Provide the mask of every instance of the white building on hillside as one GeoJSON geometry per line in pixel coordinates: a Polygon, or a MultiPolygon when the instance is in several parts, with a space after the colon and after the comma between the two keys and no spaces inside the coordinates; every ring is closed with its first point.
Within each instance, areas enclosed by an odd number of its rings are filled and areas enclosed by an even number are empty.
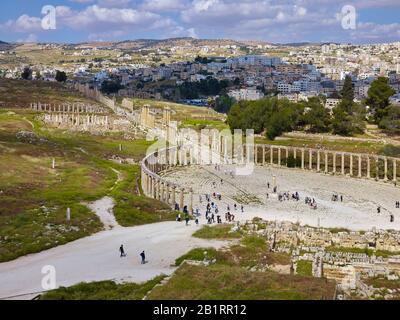
{"type": "Polygon", "coordinates": [[[260,91],[255,88],[243,88],[239,90],[229,90],[228,95],[238,101],[245,100],[258,100],[263,98],[264,94],[260,91]]]}

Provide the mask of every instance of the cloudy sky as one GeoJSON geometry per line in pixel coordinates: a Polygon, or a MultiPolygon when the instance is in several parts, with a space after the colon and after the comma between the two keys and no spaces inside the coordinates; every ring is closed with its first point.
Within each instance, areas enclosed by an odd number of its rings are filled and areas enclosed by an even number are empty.
{"type": "Polygon", "coordinates": [[[53,0],[0,0],[0,40],[9,42],[26,41],[55,42],[77,42],[97,40],[126,40],[144,38],[160,39],[172,37],[225,38],[244,40],[264,40],[277,43],[300,42],[308,41],[315,42],[329,42],[376,43],[400,41],[400,0],[219,0],[53,0]],[[51,4],[56,10],[56,30],[45,30],[42,26],[42,7],[51,4]],[[351,24],[351,12],[342,9],[348,4],[355,8],[356,16],[354,28],[348,28],[351,24]],[[343,28],[343,22],[347,28],[343,28]]]}

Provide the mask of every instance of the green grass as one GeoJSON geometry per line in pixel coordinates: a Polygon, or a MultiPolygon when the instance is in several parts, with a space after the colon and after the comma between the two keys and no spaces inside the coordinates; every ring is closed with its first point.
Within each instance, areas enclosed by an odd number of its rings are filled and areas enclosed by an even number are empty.
{"type": "Polygon", "coordinates": [[[305,276],[312,276],[312,262],[304,260],[299,260],[297,263],[297,267],[296,272],[298,275],[305,276]]]}
{"type": "Polygon", "coordinates": [[[289,265],[291,262],[290,255],[282,253],[269,252],[266,240],[262,236],[248,235],[242,238],[239,244],[235,244],[230,246],[229,250],[224,251],[220,251],[217,260],[218,262],[233,266],[239,266],[247,268],[258,267],[256,268],[261,268],[272,265],[289,265]]]}
{"type": "Polygon", "coordinates": [[[254,143],[274,145],[289,146],[301,148],[305,147],[308,148],[319,148],[322,146],[327,150],[341,151],[344,152],[364,153],[379,154],[382,152],[383,144],[379,142],[365,141],[359,141],[340,139],[334,141],[325,139],[325,140],[316,139],[308,138],[289,138],[284,136],[280,138],[273,141],[265,138],[256,138],[254,143]]]}
{"type": "Polygon", "coordinates": [[[216,129],[220,131],[221,131],[225,129],[229,129],[229,126],[225,123],[219,120],[213,120],[193,119],[187,119],[182,121],[181,126],[183,128],[191,128],[197,130],[195,131],[199,131],[203,129],[216,129]]]}
{"type": "Polygon", "coordinates": [[[78,93],[70,90],[64,85],[57,82],[37,81],[18,80],[8,79],[0,79],[0,101],[4,103],[9,108],[26,108],[30,106],[30,103],[36,102],[47,103],[53,103],[60,104],[65,103],[80,102],[90,104],[95,104],[94,101],[85,98],[78,93]]]}
{"type": "Polygon", "coordinates": [[[0,217],[0,261],[7,261],[26,254],[41,251],[88,235],[103,229],[98,217],[82,204],[110,195],[116,200],[115,215],[121,225],[128,226],[175,219],[169,207],[158,201],[143,197],[136,191],[139,184],[139,165],[118,164],[108,159],[113,155],[141,160],[151,142],[143,140],[124,140],[122,134],[99,136],[81,133],[73,133],[56,129],[47,129],[36,119],[33,113],[20,110],[6,111],[1,109],[0,118],[0,186],[1,194],[0,217]],[[46,141],[33,144],[17,140],[16,133],[22,130],[33,131],[46,141]],[[72,219],[68,224],[65,220],[67,207],[71,208],[72,219]],[[56,169],[51,168],[52,157],[56,159],[56,169]],[[118,170],[123,180],[117,183],[118,175],[114,170],[118,170]],[[121,143],[123,147],[122,151],[118,150],[121,143]]]}
{"type": "Polygon", "coordinates": [[[179,268],[171,279],[165,284],[156,288],[149,294],[148,299],[157,300],[161,299],[172,300],[188,299],[223,300],[295,300],[332,299],[335,289],[335,285],[333,281],[326,281],[326,279],[305,277],[279,274],[275,272],[252,272],[240,267],[215,264],[207,267],[184,264],[183,266],[179,268]]]}
{"type": "Polygon", "coordinates": [[[237,231],[231,233],[232,225],[224,224],[220,224],[222,225],[217,225],[212,227],[207,225],[196,231],[193,235],[193,237],[201,238],[206,239],[222,239],[220,240],[229,239],[236,239],[241,237],[241,232],[237,231]]]}
{"type": "Polygon", "coordinates": [[[131,283],[116,284],[114,281],[104,281],[88,283],[82,283],[69,287],[63,287],[47,292],[40,297],[40,300],[142,300],[149,291],[153,289],[155,285],[159,284],[166,276],[160,275],[151,280],[141,284],[131,283]]]}
{"type": "Polygon", "coordinates": [[[139,225],[163,221],[171,221],[175,220],[175,214],[169,206],[157,200],[141,196],[136,193],[138,187],[137,184],[137,179],[140,170],[139,166],[131,166],[127,173],[126,178],[116,186],[111,193],[116,202],[114,209],[114,214],[118,222],[123,226],[128,226],[139,225]]]}
{"type": "Polygon", "coordinates": [[[216,259],[217,257],[217,250],[213,248],[196,248],[191,250],[187,253],[183,255],[175,260],[175,266],[179,266],[185,260],[203,261],[204,259],[211,260],[216,259]]]}

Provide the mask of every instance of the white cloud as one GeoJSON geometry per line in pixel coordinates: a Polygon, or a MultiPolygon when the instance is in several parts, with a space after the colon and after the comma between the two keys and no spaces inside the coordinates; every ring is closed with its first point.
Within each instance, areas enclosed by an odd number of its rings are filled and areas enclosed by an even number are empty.
{"type": "Polygon", "coordinates": [[[140,8],[144,10],[148,10],[154,12],[163,12],[178,11],[184,9],[188,7],[188,5],[187,1],[183,0],[144,0],[140,8]]]}
{"type": "Polygon", "coordinates": [[[15,20],[10,20],[5,23],[6,24],[1,25],[1,29],[4,29],[13,32],[23,33],[26,32],[34,32],[39,31],[42,29],[41,24],[41,19],[36,17],[32,17],[28,15],[24,14],[15,20]]]}
{"type": "MultiPolygon", "coordinates": [[[[398,24],[377,24],[359,23],[356,30],[345,30],[341,27],[340,14],[342,6],[346,4],[354,5],[358,11],[361,8],[373,8],[399,6],[399,0],[336,0],[271,0],[69,0],[81,4],[80,6],[57,6],[57,29],[89,32],[91,39],[136,38],[136,33],[141,36],[147,32],[153,36],[184,36],[218,38],[255,39],[261,39],[277,42],[326,41],[383,41],[390,39],[399,38],[398,24]]],[[[0,26],[0,30],[30,34],[42,34],[40,17],[32,17],[25,14],[14,20],[7,21],[0,26]]]]}
{"type": "Polygon", "coordinates": [[[132,0],[98,0],[96,4],[100,7],[113,8],[125,8],[132,4],[132,0]]]}

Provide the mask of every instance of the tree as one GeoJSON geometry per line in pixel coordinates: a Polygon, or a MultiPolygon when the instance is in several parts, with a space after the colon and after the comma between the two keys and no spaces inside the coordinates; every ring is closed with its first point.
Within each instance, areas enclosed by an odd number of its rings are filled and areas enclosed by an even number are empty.
{"type": "Polygon", "coordinates": [[[214,107],[215,111],[222,113],[228,113],[233,104],[234,104],[235,100],[234,98],[230,97],[227,95],[222,95],[216,99],[214,107]]]}
{"type": "Polygon", "coordinates": [[[400,134],[400,108],[397,106],[390,105],[387,111],[387,115],[383,117],[381,121],[379,123],[379,127],[385,130],[386,132],[394,134],[400,134]]]}
{"type": "Polygon", "coordinates": [[[28,67],[24,67],[24,69],[21,75],[21,78],[25,80],[30,80],[32,77],[32,70],[27,66],[28,67]]]}
{"type": "Polygon", "coordinates": [[[342,99],[347,101],[353,103],[354,97],[354,91],[351,77],[348,75],[346,75],[343,87],[341,92],[342,98],[342,99]]]}
{"type": "Polygon", "coordinates": [[[350,136],[364,131],[365,110],[359,105],[354,103],[354,90],[352,85],[352,81],[350,76],[346,76],[341,94],[342,98],[340,102],[333,110],[332,129],[333,133],[345,136],[350,136]]]}
{"type": "Polygon", "coordinates": [[[331,117],[330,113],[321,102],[320,98],[316,97],[311,97],[304,105],[307,110],[303,117],[304,125],[308,125],[308,131],[313,133],[324,132],[329,131],[331,122],[331,117]]]}
{"type": "Polygon", "coordinates": [[[61,82],[66,82],[67,78],[66,72],[57,70],[56,72],[56,76],[55,77],[56,81],[61,82]]]}
{"type": "Polygon", "coordinates": [[[347,112],[348,108],[348,101],[342,100],[333,110],[332,129],[333,133],[344,136],[349,136],[360,133],[363,133],[365,126],[364,122],[365,118],[365,112],[362,106],[358,104],[353,104],[351,109],[351,113],[347,112]]]}
{"type": "Polygon", "coordinates": [[[332,130],[334,134],[336,134],[346,136],[350,136],[352,133],[352,124],[349,116],[345,111],[345,110],[338,105],[333,110],[332,130]]]}
{"type": "Polygon", "coordinates": [[[382,119],[388,116],[389,107],[390,103],[389,98],[396,93],[389,85],[388,79],[385,77],[380,77],[373,81],[368,91],[368,95],[365,102],[370,108],[374,115],[375,123],[379,125],[382,119]]]}
{"type": "Polygon", "coordinates": [[[121,85],[121,81],[115,79],[113,80],[106,80],[102,82],[100,91],[107,94],[117,93],[121,88],[122,90],[123,86],[121,85]]]}

